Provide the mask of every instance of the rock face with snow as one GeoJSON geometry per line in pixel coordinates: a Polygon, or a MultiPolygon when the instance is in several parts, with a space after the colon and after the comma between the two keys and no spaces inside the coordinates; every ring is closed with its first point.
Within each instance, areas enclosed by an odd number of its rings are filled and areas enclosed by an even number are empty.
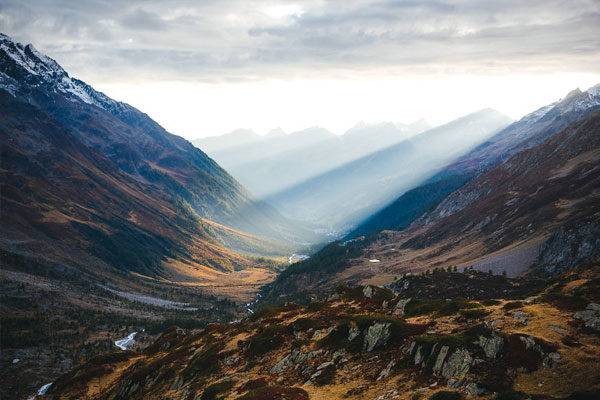
{"type": "Polygon", "coordinates": [[[13,95],[18,91],[30,87],[42,88],[47,91],[57,93],[75,101],[81,101],[87,104],[92,104],[101,108],[115,113],[124,111],[133,108],[127,104],[115,101],[81,81],[70,77],[66,71],[53,59],[37,51],[32,44],[24,45],[14,41],[8,36],[0,33],[0,88],[3,88],[13,95]]]}

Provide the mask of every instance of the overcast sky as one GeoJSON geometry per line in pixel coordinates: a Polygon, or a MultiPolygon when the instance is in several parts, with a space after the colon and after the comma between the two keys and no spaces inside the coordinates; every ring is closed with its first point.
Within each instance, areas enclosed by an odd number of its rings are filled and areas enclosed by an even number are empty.
{"type": "Polygon", "coordinates": [[[360,120],[408,122],[424,117],[433,124],[445,122],[466,113],[490,106],[515,118],[565,95],[569,90],[579,87],[584,90],[600,81],[600,0],[412,1],[299,1],[295,2],[220,0],[189,1],[75,0],[0,0],[0,30],[24,43],[30,43],[57,60],[70,73],[119,100],[127,101],[150,115],[172,132],[190,138],[220,134],[241,127],[264,133],[278,125],[288,132],[317,124],[340,134],[360,120]]]}

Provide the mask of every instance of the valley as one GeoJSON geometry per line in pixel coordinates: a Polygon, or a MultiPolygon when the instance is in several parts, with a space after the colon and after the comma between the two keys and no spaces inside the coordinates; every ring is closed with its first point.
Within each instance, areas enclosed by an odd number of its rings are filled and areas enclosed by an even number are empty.
{"type": "Polygon", "coordinates": [[[412,123],[360,123],[339,136],[317,126],[289,133],[276,129],[263,136],[244,129],[191,142],[169,132],[139,109],[111,98],[70,75],[57,62],[33,48],[0,33],[1,224],[0,229],[0,397],[10,399],[48,398],[233,400],[384,399],[584,400],[597,398],[600,388],[600,286],[600,85],[575,91],[514,121],[495,109],[484,108],[433,127],[422,119],[412,123]]]}

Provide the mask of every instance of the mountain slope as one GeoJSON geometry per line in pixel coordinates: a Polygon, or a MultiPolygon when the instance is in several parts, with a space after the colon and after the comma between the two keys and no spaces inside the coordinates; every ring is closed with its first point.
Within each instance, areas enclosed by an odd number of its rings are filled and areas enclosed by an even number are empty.
{"type": "Polygon", "coordinates": [[[145,114],[126,104],[117,102],[98,92],[83,82],[70,77],[55,61],[40,53],[31,45],[24,46],[3,35],[0,40],[0,86],[19,99],[34,105],[50,115],[66,127],[85,145],[99,150],[132,178],[144,184],[157,186],[181,198],[200,216],[240,230],[273,238],[292,237],[295,228],[267,205],[252,198],[245,189],[211,159],[183,138],[170,134],[145,114]]]}
{"type": "Polygon", "coordinates": [[[33,389],[91,357],[114,347],[114,341],[130,334],[127,330],[137,327],[141,343],[172,324],[202,328],[208,321],[231,320],[240,316],[240,304],[251,300],[260,286],[273,279],[279,262],[256,257],[263,255],[283,257],[297,250],[289,241],[296,229],[272,208],[252,198],[230,175],[188,141],[170,134],[144,114],[130,106],[112,100],[72,77],[53,61],[30,46],[22,46],[3,34],[0,38],[0,255],[0,342],[2,370],[0,374],[0,398],[29,398],[33,389]],[[251,233],[264,233],[276,239],[266,239],[251,233]]]}
{"type": "Polygon", "coordinates": [[[386,231],[347,243],[334,243],[324,250],[335,256],[336,261],[329,270],[314,263],[324,256],[323,252],[313,255],[312,259],[294,265],[272,284],[265,287],[263,294],[265,301],[274,301],[282,296],[297,296],[303,293],[323,293],[341,283],[388,283],[402,273],[449,266],[470,267],[499,274],[505,271],[511,276],[515,276],[542,262],[548,270],[535,272],[540,275],[557,272],[600,255],[600,227],[598,221],[600,206],[598,170],[600,166],[600,112],[596,112],[572,124],[566,129],[536,146],[518,153],[499,166],[479,175],[461,189],[461,193],[470,193],[475,200],[464,206],[450,202],[452,195],[443,202],[449,209],[439,208],[425,215],[403,231],[386,231]],[[379,260],[371,264],[370,259],[379,260]]]}
{"type": "Polygon", "coordinates": [[[291,217],[327,224],[334,231],[345,230],[383,206],[401,193],[415,186],[433,174],[439,168],[450,161],[455,159],[509,123],[508,118],[493,110],[487,109],[465,116],[452,122],[425,132],[397,144],[364,157],[304,182],[294,187],[266,199],[291,217]]]}
{"type": "Polygon", "coordinates": [[[597,262],[543,284],[474,272],[462,273],[441,272],[428,276],[406,276],[395,287],[397,294],[386,288],[367,286],[337,288],[324,302],[314,302],[305,307],[287,303],[263,310],[235,324],[212,324],[205,329],[192,332],[172,327],[142,351],[121,351],[103,355],[59,378],[48,390],[48,397],[59,399],[79,398],[106,399],[217,399],[261,400],[358,399],[427,399],[432,400],[476,398],[495,399],[597,399],[600,392],[600,344],[598,340],[598,280],[600,270],[597,262]],[[517,297],[527,297],[526,301],[510,301],[517,297]]]}
{"type": "Polygon", "coordinates": [[[427,123],[421,120],[409,125],[400,125],[391,123],[371,124],[359,124],[341,136],[322,133],[313,129],[296,132],[286,135],[275,132],[263,137],[259,137],[249,143],[243,138],[236,138],[241,144],[222,150],[214,150],[213,141],[218,141],[218,146],[225,146],[231,142],[236,132],[218,137],[205,139],[193,142],[199,147],[204,150],[246,187],[258,196],[263,197],[280,191],[368,154],[397,143],[409,137],[428,129],[427,123]]]}
{"type": "MultiPolygon", "coordinates": [[[[571,123],[586,116],[600,108],[600,84],[582,92],[578,89],[569,93],[564,99],[543,107],[527,115],[520,120],[510,125],[459,159],[444,168],[421,186],[405,194],[366,220],[345,238],[348,239],[377,230],[386,229],[402,229],[430,207],[434,206],[446,197],[445,195],[459,188],[478,174],[498,165],[515,153],[532,147],[565,128],[571,123]],[[418,195],[418,202],[414,201],[414,196],[418,195]]],[[[462,196],[468,197],[469,193],[463,193],[462,196]]],[[[451,196],[458,196],[460,190],[451,196]]]]}

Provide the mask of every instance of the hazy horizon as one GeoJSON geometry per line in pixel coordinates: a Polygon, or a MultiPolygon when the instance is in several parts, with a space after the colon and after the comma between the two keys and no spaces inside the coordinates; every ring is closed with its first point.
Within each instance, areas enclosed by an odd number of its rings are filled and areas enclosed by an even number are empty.
{"type": "Polygon", "coordinates": [[[265,0],[249,3],[237,1],[195,3],[188,1],[164,2],[146,1],[100,3],[92,1],[47,4],[41,0],[26,3],[9,0],[0,7],[0,30],[22,42],[34,44],[38,49],[56,59],[69,73],[111,96],[143,110],[172,133],[193,139],[224,134],[239,128],[252,129],[261,135],[278,126],[288,133],[317,125],[340,135],[361,120],[370,123],[387,121],[408,123],[423,118],[435,126],[483,108],[493,108],[515,120],[541,106],[557,100],[578,86],[582,91],[600,82],[599,2],[577,1],[566,7],[560,2],[535,1],[482,4],[475,1],[431,2],[384,1],[372,4],[352,0],[339,7],[334,3],[309,0],[283,4],[265,0]]]}

